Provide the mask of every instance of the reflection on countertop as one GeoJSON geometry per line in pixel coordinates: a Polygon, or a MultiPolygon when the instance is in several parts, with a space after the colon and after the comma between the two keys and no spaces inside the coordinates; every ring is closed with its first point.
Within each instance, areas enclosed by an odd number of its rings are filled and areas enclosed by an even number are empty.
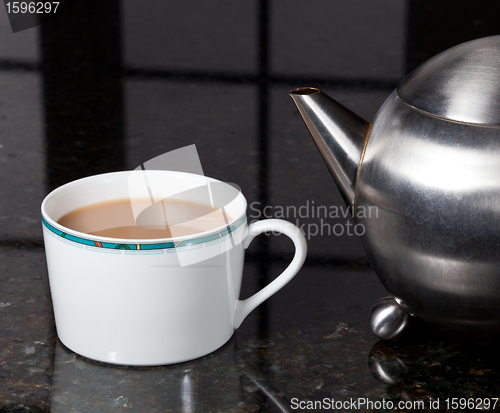
{"type": "Polygon", "coordinates": [[[51,412],[87,411],[91,412],[118,411],[150,412],[154,411],[171,412],[216,411],[258,411],[259,399],[255,400],[255,394],[259,391],[282,411],[288,411],[289,401],[269,383],[263,377],[246,359],[236,345],[235,337],[214,353],[197,360],[168,367],[123,367],[107,365],[89,360],[79,356],[67,349],[60,343],[56,343],[51,402],[51,412]]]}

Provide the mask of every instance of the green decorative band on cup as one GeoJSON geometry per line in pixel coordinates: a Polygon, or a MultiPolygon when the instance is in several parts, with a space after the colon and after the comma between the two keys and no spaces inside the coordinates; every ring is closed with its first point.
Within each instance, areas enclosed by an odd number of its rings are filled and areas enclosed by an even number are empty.
{"type": "Polygon", "coordinates": [[[235,231],[245,223],[247,219],[246,215],[245,215],[230,226],[219,232],[201,237],[175,242],[171,241],[162,243],[153,243],[127,244],[111,243],[78,237],[64,232],[52,226],[42,217],[42,222],[45,227],[54,234],[67,240],[72,241],[78,244],[82,244],[93,247],[110,249],[125,250],[147,250],[170,249],[174,249],[198,244],[202,244],[224,238],[225,237],[235,231]]]}

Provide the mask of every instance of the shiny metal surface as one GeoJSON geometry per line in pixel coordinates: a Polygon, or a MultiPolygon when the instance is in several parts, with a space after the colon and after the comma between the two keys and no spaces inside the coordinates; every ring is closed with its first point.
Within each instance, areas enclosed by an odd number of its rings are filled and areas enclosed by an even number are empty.
{"type": "MultiPolygon", "coordinates": [[[[492,333],[500,333],[500,128],[496,125],[500,119],[500,83],[497,79],[500,69],[500,50],[491,50],[492,45],[498,44],[499,38],[493,37],[454,48],[414,72],[389,96],[374,119],[357,176],[356,201],[358,223],[364,226],[363,245],[377,275],[402,308],[413,316],[446,329],[469,335],[480,333],[488,339],[492,333]],[[458,77],[457,70],[471,66],[475,62],[475,69],[458,77]],[[433,96],[432,85],[440,79],[443,83],[433,96]],[[415,106],[422,105],[418,110],[402,100],[398,93],[415,106]],[[442,62],[452,62],[448,70],[442,62]],[[437,73],[429,73],[432,67],[437,68],[437,73]]],[[[338,140],[356,142],[364,123],[358,120],[358,127],[346,128],[336,103],[333,111],[295,99],[324,157],[330,170],[340,181],[339,187],[346,199],[351,200],[352,187],[342,182],[356,183],[356,171],[342,144],[332,145],[340,132],[338,140]],[[338,155],[350,161],[336,166],[331,163],[338,155]],[[319,112],[316,117],[308,112],[319,112]]],[[[351,122],[354,118],[348,113],[344,116],[351,122]]]]}
{"type": "Polygon", "coordinates": [[[499,329],[500,318],[500,128],[470,125],[440,119],[410,108],[393,92],[376,116],[359,175],[357,206],[363,208],[377,207],[377,214],[358,219],[366,230],[362,240],[366,251],[379,278],[404,309],[422,319],[454,329],[467,327],[472,330],[499,329]]]}
{"type": "Polygon", "coordinates": [[[391,297],[384,297],[376,302],[370,313],[370,326],[374,334],[381,340],[388,341],[398,338],[405,330],[409,322],[409,314],[391,297]]]}
{"type": "Polygon", "coordinates": [[[404,359],[395,354],[391,350],[390,344],[379,340],[371,349],[368,361],[368,366],[371,373],[375,379],[382,383],[389,385],[396,385],[403,382],[411,370],[406,364],[404,359]]]}
{"type": "Polygon", "coordinates": [[[322,92],[314,88],[305,87],[292,90],[290,94],[298,108],[329,170],[337,185],[341,189],[341,193],[347,205],[354,207],[356,179],[366,134],[368,133],[369,123],[322,92]]]}
{"type": "Polygon", "coordinates": [[[435,56],[416,69],[402,81],[398,87],[398,94],[404,102],[428,113],[452,120],[482,124],[500,125],[500,36],[492,36],[463,43],[435,56]]]}

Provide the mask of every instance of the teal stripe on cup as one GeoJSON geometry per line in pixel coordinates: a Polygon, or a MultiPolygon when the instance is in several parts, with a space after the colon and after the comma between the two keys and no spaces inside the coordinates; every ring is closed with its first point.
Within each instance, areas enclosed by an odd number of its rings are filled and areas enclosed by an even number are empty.
{"type": "Polygon", "coordinates": [[[247,219],[246,214],[231,226],[215,234],[213,234],[202,237],[182,241],[176,244],[172,241],[168,242],[149,244],[145,243],[135,244],[128,243],[124,244],[103,242],[75,236],[66,233],[49,224],[42,216],[42,223],[49,231],[66,240],[81,244],[98,248],[133,251],[145,250],[166,249],[180,248],[186,246],[207,243],[224,237],[239,228],[247,219]]]}

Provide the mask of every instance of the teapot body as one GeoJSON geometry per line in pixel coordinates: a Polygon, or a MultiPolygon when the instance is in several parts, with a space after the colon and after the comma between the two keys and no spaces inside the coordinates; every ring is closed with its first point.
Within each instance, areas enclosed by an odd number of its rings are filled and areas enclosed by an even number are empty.
{"type": "Polygon", "coordinates": [[[500,329],[500,34],[463,43],[434,56],[403,79],[381,108],[371,124],[320,91],[311,87],[294,89],[290,93],[347,205],[354,206],[355,220],[366,229],[361,240],[377,275],[394,298],[379,300],[369,316],[372,329],[380,339],[394,339],[405,329],[409,314],[426,322],[463,333],[485,333],[488,339],[500,329]]]}
{"type": "Polygon", "coordinates": [[[451,330],[492,333],[500,331],[500,127],[454,121],[425,113],[403,102],[395,90],[386,101],[375,117],[359,167],[355,204],[356,220],[364,226],[363,244],[375,271],[383,284],[405,311],[422,320],[451,330]]]}

